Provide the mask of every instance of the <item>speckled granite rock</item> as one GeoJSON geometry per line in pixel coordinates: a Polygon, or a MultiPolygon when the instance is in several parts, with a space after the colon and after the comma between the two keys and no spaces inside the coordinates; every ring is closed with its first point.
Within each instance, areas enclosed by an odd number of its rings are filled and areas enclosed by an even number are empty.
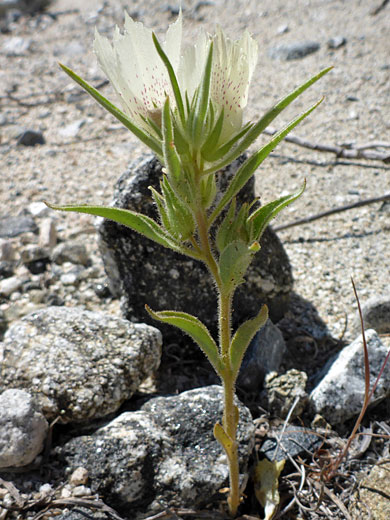
{"type": "MultiPolygon", "coordinates": [[[[221,488],[227,485],[228,471],[223,450],[213,436],[213,426],[222,417],[222,388],[217,385],[183,392],[177,396],[152,398],[137,411],[124,413],[92,435],[71,439],[60,451],[60,456],[66,460],[70,471],[79,466],[86,468],[89,474],[89,485],[93,492],[97,492],[114,507],[131,513],[133,519],[141,518],[143,513],[153,514],[163,510],[165,506],[200,508],[214,497],[221,488]]],[[[246,473],[248,460],[254,444],[254,427],[249,410],[237,402],[240,410],[240,421],[238,429],[241,472],[246,473]]]]}
{"type": "Polygon", "coordinates": [[[0,394],[0,468],[25,466],[33,461],[43,448],[48,428],[48,423],[35,404],[30,394],[22,390],[16,389],[9,389],[0,394]]]}
{"type": "MultiPolygon", "coordinates": [[[[322,371],[323,377],[310,395],[311,402],[316,412],[320,414],[332,425],[341,424],[360,412],[364,397],[364,357],[362,337],[360,336],[347,346],[333,359],[329,361],[322,371]]],[[[370,366],[370,388],[374,384],[387,354],[387,349],[374,330],[370,329],[365,332],[370,366]]],[[[390,379],[390,366],[388,362],[376,387],[371,403],[378,402],[389,395],[390,379]]]]}
{"type": "Polygon", "coordinates": [[[5,334],[3,343],[0,343],[0,358],[1,366],[0,391],[10,388],[26,388],[33,393],[46,418],[53,419],[60,414],[63,422],[83,421],[104,416],[118,409],[124,400],[129,399],[141,382],[158,368],[160,361],[162,339],[159,330],[144,324],[132,324],[125,320],[107,314],[83,310],[83,308],[49,307],[33,313],[13,323],[5,334]]]}
{"type": "MultiPolygon", "coordinates": [[[[117,295],[122,295],[122,311],[128,319],[154,323],[144,310],[145,302],[154,310],[174,309],[189,312],[197,316],[211,329],[215,331],[216,319],[216,298],[213,284],[203,264],[173,252],[112,221],[98,219],[99,244],[112,292],[117,295]]],[[[275,323],[282,317],[285,311],[292,286],[292,275],[288,258],[279,239],[271,230],[267,229],[261,241],[262,248],[253,261],[246,276],[247,282],[238,288],[234,302],[234,321],[238,323],[258,312],[261,303],[268,303],[271,318],[275,323]]],[[[156,210],[150,193],[149,185],[159,189],[159,180],[162,174],[160,164],[153,156],[149,155],[133,162],[117,182],[112,205],[141,212],[157,219],[156,210]]],[[[244,159],[240,158],[224,170],[223,174],[219,176],[221,189],[227,186],[228,181],[244,159]]],[[[239,204],[254,199],[253,177],[241,191],[238,198],[239,204]]],[[[162,326],[164,338],[177,334],[172,327],[162,326]]]]}

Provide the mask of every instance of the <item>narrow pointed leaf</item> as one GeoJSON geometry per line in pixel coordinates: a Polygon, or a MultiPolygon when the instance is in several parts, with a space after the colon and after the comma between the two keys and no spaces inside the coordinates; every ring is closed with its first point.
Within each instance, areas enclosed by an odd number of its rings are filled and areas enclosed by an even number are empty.
{"type": "Polygon", "coordinates": [[[259,208],[248,218],[248,223],[252,223],[251,235],[252,240],[260,240],[262,234],[269,223],[281,210],[300,197],[305,190],[306,182],[304,182],[301,188],[296,193],[282,197],[259,208]]]}
{"type": "Polygon", "coordinates": [[[214,426],[214,435],[217,440],[223,447],[225,451],[229,458],[230,458],[232,453],[234,442],[231,438],[225,431],[221,424],[217,423],[214,426]]]}
{"type": "Polygon", "coordinates": [[[223,253],[222,252],[228,244],[230,235],[230,230],[233,224],[236,211],[236,200],[237,199],[233,198],[228,210],[217,232],[215,242],[218,249],[219,253],[223,253]]]}
{"type": "Polygon", "coordinates": [[[181,172],[181,166],[180,159],[178,155],[174,144],[173,133],[173,129],[171,117],[170,110],[169,98],[167,97],[166,101],[163,108],[162,121],[163,145],[163,152],[165,165],[168,169],[169,175],[172,178],[177,182],[180,178],[181,172]]]}
{"type": "Polygon", "coordinates": [[[164,311],[154,312],[146,305],[146,309],[153,318],[159,321],[173,325],[179,328],[191,337],[199,346],[206,355],[213,366],[217,374],[221,375],[223,371],[223,363],[219,355],[218,348],[215,342],[207,328],[199,319],[185,312],[173,311],[164,311]]]}
{"type": "Polygon", "coordinates": [[[89,84],[69,68],[62,64],[60,64],[61,68],[77,83],[85,90],[102,106],[115,117],[138,138],[147,146],[160,157],[162,156],[162,150],[159,141],[136,126],[124,112],[114,105],[99,92],[99,91],[89,84]]]}
{"type": "Polygon", "coordinates": [[[203,158],[208,161],[208,157],[214,152],[219,140],[223,126],[224,118],[224,108],[223,106],[221,112],[216,122],[214,127],[207,138],[201,149],[201,153],[203,158]]]}
{"type": "Polygon", "coordinates": [[[158,193],[156,189],[151,186],[149,186],[150,191],[151,190],[153,198],[158,210],[161,221],[164,227],[167,231],[169,233],[171,233],[170,224],[166,209],[164,204],[164,200],[160,193],[158,193]]]}
{"type": "Polygon", "coordinates": [[[211,73],[213,50],[213,42],[211,42],[204,72],[194,113],[192,133],[193,141],[194,145],[197,146],[201,139],[205,124],[207,111],[209,104],[211,73]]]}
{"type": "Polygon", "coordinates": [[[145,215],[128,210],[110,207],[100,206],[75,205],[59,206],[50,204],[45,202],[51,209],[64,211],[84,213],[109,219],[126,226],[163,246],[183,253],[184,248],[164,231],[154,220],[145,215]]]}
{"type": "Polygon", "coordinates": [[[229,351],[230,361],[234,379],[238,376],[242,361],[246,351],[252,339],[258,330],[260,330],[265,324],[268,318],[268,309],[266,305],[263,305],[260,311],[256,317],[245,322],[238,328],[233,337],[229,351]]]}
{"type": "MultiPolygon", "coordinates": [[[[250,131],[253,126],[253,123],[247,123],[243,128],[232,137],[229,141],[225,143],[219,148],[210,153],[207,160],[210,162],[213,162],[221,159],[231,150],[235,150],[237,149],[233,146],[250,131]]],[[[240,154],[248,148],[245,146],[245,149],[237,155],[242,155],[240,154]]],[[[229,164],[233,161],[229,160],[229,164]]]]}
{"type": "Polygon", "coordinates": [[[257,123],[253,125],[251,129],[240,143],[228,153],[218,165],[218,169],[221,169],[228,164],[229,164],[244,152],[257,138],[266,127],[293,101],[302,93],[314,83],[331,70],[334,67],[329,67],[324,69],[304,83],[281,100],[264,115],[257,123]]]}
{"type": "Polygon", "coordinates": [[[184,108],[183,102],[179,86],[174,70],[170,62],[168,57],[163,50],[157,38],[153,32],[152,36],[155,47],[167,70],[170,80],[176,103],[181,120],[183,124],[185,119],[184,108]]]}
{"type": "Polygon", "coordinates": [[[322,98],[309,109],[289,123],[286,127],[273,136],[269,143],[249,157],[239,169],[233,178],[219,203],[209,218],[209,224],[211,224],[229,202],[241,189],[248,181],[258,167],[273,150],[284,138],[292,130],[304,119],[322,102],[323,98],[322,98]]]}

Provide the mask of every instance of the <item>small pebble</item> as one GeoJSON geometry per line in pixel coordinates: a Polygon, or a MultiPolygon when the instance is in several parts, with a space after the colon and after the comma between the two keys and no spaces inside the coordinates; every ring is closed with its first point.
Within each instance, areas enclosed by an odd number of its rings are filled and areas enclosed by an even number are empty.
{"type": "Polygon", "coordinates": [[[23,132],[19,137],[17,141],[17,145],[19,146],[23,145],[24,146],[34,146],[38,144],[41,145],[45,144],[45,139],[42,133],[43,132],[28,129],[23,132]]]}

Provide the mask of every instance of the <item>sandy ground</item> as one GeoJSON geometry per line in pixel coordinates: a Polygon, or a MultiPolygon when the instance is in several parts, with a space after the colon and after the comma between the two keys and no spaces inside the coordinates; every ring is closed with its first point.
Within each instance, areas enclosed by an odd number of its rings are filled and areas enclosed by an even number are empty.
{"type": "MultiPolygon", "coordinates": [[[[101,32],[111,35],[115,24],[122,24],[124,9],[162,34],[173,20],[177,3],[111,0],[102,4],[93,1],[59,0],[48,9],[57,16],[42,15],[31,19],[23,18],[10,25],[10,33],[0,35],[0,87],[1,121],[0,161],[1,167],[0,188],[1,214],[17,215],[28,203],[45,199],[58,203],[110,203],[114,184],[130,160],[146,150],[130,133],[79,90],[58,67],[58,60],[70,66],[95,86],[104,79],[91,50],[95,25],[101,32]],[[47,144],[33,147],[16,147],[16,136],[22,128],[32,128],[43,132],[47,144]],[[8,55],[4,49],[8,39],[20,36],[29,42],[28,49],[20,55],[8,55]],[[78,135],[68,137],[63,131],[73,121],[81,121],[78,135]]],[[[280,97],[326,66],[333,65],[334,69],[300,98],[273,123],[278,129],[303,109],[325,95],[324,103],[294,133],[300,137],[320,144],[363,143],[389,140],[390,117],[390,5],[373,16],[372,11],[381,1],[298,0],[235,0],[204,2],[184,0],[185,38],[189,43],[201,27],[211,32],[218,22],[231,37],[238,37],[246,27],[259,42],[259,61],[254,77],[246,116],[253,121],[280,97]],[[295,61],[274,61],[268,55],[269,49],[278,45],[309,40],[318,42],[321,48],[315,53],[295,61]],[[343,36],[347,42],[337,50],[328,48],[328,39],[343,36]]],[[[354,276],[362,301],[373,296],[388,293],[390,229],[389,222],[390,204],[374,204],[280,232],[294,269],[296,292],[314,304],[334,335],[338,336],[344,328],[345,318],[353,316],[356,309],[349,276],[354,276]]],[[[296,189],[306,177],[309,184],[305,195],[279,218],[277,225],[308,215],[390,192],[390,167],[381,161],[337,160],[334,155],[316,152],[286,143],[279,146],[257,173],[257,190],[264,202],[296,189]]],[[[73,228],[89,227],[91,220],[74,215],[58,217],[60,232],[66,236],[73,228]]],[[[101,90],[108,97],[115,100],[110,85],[101,90]]],[[[88,235],[92,248],[94,238],[88,235]]]]}

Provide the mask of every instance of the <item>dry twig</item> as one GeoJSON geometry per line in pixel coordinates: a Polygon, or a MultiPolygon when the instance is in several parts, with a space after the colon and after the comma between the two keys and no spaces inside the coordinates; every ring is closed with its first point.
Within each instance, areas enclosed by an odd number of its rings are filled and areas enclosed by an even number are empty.
{"type": "Polygon", "coordinates": [[[390,201],[390,192],[382,196],[371,198],[359,201],[354,203],[329,210],[297,220],[293,222],[286,224],[274,227],[273,230],[275,231],[279,231],[287,229],[296,226],[314,221],[334,214],[343,212],[352,209],[378,202],[390,201]]]}
{"type": "MultiPolygon", "coordinates": [[[[365,143],[362,145],[353,145],[349,144],[340,146],[336,145],[328,145],[317,143],[313,143],[303,139],[293,134],[290,134],[284,138],[284,141],[292,143],[302,147],[321,152],[334,153],[338,158],[374,160],[382,161],[386,164],[390,164],[390,153],[384,153],[372,150],[378,148],[390,148],[390,143],[377,142],[365,143]]],[[[270,126],[263,132],[268,135],[273,135],[278,131],[270,126]]]]}

